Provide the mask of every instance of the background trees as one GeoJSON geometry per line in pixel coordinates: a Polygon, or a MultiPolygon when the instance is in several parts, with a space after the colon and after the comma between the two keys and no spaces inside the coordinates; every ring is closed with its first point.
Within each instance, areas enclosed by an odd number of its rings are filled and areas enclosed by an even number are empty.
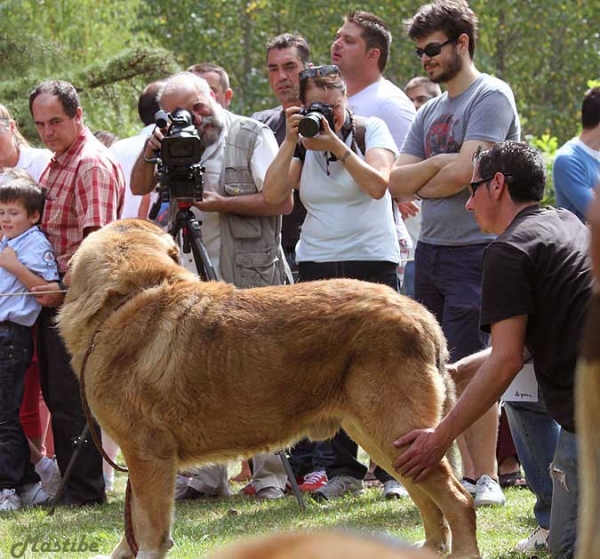
{"type": "MultiPolygon", "coordinates": [[[[7,104],[18,117],[20,126],[35,140],[27,105],[27,94],[34,84],[49,77],[71,80],[81,92],[88,124],[93,129],[105,128],[125,137],[139,127],[135,108],[139,91],[147,82],[202,60],[219,63],[229,71],[235,93],[232,110],[243,114],[274,105],[264,69],[264,45],[269,38],[286,31],[301,33],[310,41],[315,63],[329,62],[329,46],[345,12],[358,7],[375,12],[385,19],[395,36],[387,76],[401,87],[413,76],[422,73],[411,43],[404,34],[402,20],[411,16],[422,2],[415,0],[396,1],[366,0],[360,3],[286,0],[0,0],[0,103],[7,104]]],[[[499,0],[495,2],[472,0],[471,5],[480,18],[480,40],[475,57],[478,68],[508,81],[515,92],[525,135],[541,137],[545,134],[556,136],[559,144],[577,133],[580,103],[588,81],[599,77],[600,45],[600,4],[582,0],[499,0]]]]}

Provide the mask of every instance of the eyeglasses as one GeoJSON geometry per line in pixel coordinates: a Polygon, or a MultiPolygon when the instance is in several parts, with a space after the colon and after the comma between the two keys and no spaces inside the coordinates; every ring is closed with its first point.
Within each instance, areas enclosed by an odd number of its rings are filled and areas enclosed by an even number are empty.
{"type": "Polygon", "coordinates": [[[0,134],[4,133],[9,127],[9,120],[1,119],[0,120],[0,134]]]}
{"type": "MultiPolygon", "coordinates": [[[[482,179],[478,181],[470,182],[469,185],[471,189],[471,195],[474,196],[478,188],[482,185],[489,182],[490,181],[495,177],[495,173],[493,176],[483,179],[482,179]]],[[[505,178],[507,177],[511,177],[514,176],[510,173],[504,173],[500,172],[505,178]]]]}
{"type": "Polygon", "coordinates": [[[420,59],[426,54],[430,59],[440,54],[443,47],[457,40],[453,38],[446,41],[442,43],[431,43],[427,45],[423,49],[419,48],[415,48],[415,52],[416,56],[420,59]]]}
{"type": "Polygon", "coordinates": [[[299,74],[299,80],[301,81],[309,79],[313,79],[320,76],[339,75],[339,70],[338,66],[334,65],[323,65],[321,66],[312,67],[302,70],[299,74]]]}

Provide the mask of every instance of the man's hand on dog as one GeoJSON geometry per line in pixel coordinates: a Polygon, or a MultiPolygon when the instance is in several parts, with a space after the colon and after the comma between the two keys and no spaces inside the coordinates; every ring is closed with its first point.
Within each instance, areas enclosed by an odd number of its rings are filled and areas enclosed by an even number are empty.
{"type": "Polygon", "coordinates": [[[442,459],[452,443],[444,433],[442,424],[435,429],[420,429],[414,430],[401,437],[394,442],[394,446],[399,447],[409,445],[411,446],[394,461],[393,466],[397,472],[411,479],[417,483],[427,478],[442,459]]]}

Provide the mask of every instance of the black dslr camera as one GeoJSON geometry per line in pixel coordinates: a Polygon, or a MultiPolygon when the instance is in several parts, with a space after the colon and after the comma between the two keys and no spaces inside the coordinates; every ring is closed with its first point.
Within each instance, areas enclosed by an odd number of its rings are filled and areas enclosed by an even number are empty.
{"type": "Polygon", "coordinates": [[[334,111],[331,105],[319,102],[313,102],[308,107],[301,110],[299,114],[304,115],[298,126],[298,130],[301,135],[308,138],[313,138],[323,131],[321,116],[325,117],[331,129],[335,132],[334,117],[334,111]]]}
{"type": "Polygon", "coordinates": [[[172,198],[178,201],[189,202],[201,201],[203,193],[203,176],[204,168],[200,165],[201,153],[201,139],[193,121],[193,116],[188,110],[178,109],[170,114],[162,110],[157,112],[155,116],[155,122],[158,127],[167,130],[162,142],[159,158],[159,172],[160,176],[159,197],[160,202],[169,202],[172,198]]]}

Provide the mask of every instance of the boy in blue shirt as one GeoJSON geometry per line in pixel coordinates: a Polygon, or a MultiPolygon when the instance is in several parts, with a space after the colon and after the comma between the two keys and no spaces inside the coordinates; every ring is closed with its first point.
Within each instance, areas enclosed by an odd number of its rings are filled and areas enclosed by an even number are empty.
{"type": "Polygon", "coordinates": [[[59,278],[56,262],[50,244],[38,226],[44,203],[44,190],[32,180],[18,178],[0,186],[0,395],[0,510],[17,510],[23,506],[40,504],[49,499],[41,487],[40,480],[31,463],[29,445],[20,423],[19,412],[23,395],[25,373],[33,356],[33,339],[32,328],[42,308],[34,296],[18,294],[29,292],[33,286],[46,284],[59,278]]]}

